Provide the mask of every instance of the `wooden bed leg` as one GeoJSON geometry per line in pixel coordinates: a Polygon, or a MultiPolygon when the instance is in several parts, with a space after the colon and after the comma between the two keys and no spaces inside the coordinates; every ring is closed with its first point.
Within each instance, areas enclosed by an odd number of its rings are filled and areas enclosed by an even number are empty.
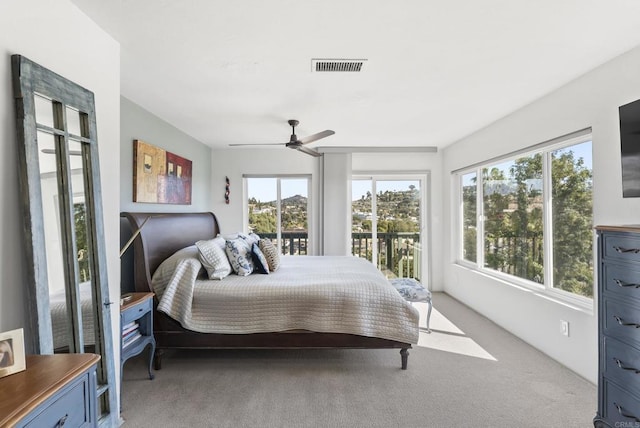
{"type": "Polygon", "coordinates": [[[403,348],[400,350],[401,358],[401,366],[402,370],[407,370],[409,351],[408,353],[408,348],[403,348]]]}
{"type": "Polygon", "coordinates": [[[163,350],[156,350],[155,354],[154,355],[154,369],[157,370],[161,370],[161,362],[162,356],[164,352],[163,350]]]}

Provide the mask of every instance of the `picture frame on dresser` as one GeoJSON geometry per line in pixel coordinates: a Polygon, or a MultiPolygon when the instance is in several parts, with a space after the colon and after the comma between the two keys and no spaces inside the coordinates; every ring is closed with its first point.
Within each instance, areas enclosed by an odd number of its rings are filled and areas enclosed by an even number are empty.
{"type": "Polygon", "coordinates": [[[0,378],[26,370],[26,363],[24,341],[24,333],[22,328],[0,333],[0,378]]]}

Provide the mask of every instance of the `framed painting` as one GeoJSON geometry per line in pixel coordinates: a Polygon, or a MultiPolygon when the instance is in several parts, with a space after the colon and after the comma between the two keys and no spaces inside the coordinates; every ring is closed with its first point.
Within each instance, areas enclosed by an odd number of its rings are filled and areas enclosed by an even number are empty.
{"type": "Polygon", "coordinates": [[[192,161],[140,140],[133,140],[134,153],[133,160],[133,202],[176,204],[191,204],[192,178],[192,161]]]}
{"type": "Polygon", "coordinates": [[[0,378],[25,370],[26,365],[23,328],[0,333],[0,378]]]}

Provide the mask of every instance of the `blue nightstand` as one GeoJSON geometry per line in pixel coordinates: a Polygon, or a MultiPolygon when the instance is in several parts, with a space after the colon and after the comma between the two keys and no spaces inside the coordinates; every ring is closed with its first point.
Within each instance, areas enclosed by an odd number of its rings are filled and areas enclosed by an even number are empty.
{"type": "Polygon", "coordinates": [[[124,364],[128,359],[139,354],[149,345],[151,345],[149,356],[149,378],[154,380],[154,375],[152,372],[152,363],[156,345],[155,339],[153,335],[153,293],[135,292],[121,296],[121,385],[124,364]]]}

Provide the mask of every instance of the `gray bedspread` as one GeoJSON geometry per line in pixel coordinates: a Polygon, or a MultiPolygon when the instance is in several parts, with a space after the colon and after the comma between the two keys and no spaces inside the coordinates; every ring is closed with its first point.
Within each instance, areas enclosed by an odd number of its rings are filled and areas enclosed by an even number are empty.
{"type": "Polygon", "coordinates": [[[370,262],[356,257],[310,256],[285,256],[278,271],[267,274],[254,274],[242,277],[233,274],[221,280],[202,279],[202,271],[198,260],[181,263],[179,268],[170,274],[157,272],[153,280],[154,288],[160,299],[158,309],[178,321],[187,329],[199,332],[233,334],[241,334],[295,330],[352,334],[416,344],[418,340],[418,311],[403,299],[383,275],[370,262]]]}

